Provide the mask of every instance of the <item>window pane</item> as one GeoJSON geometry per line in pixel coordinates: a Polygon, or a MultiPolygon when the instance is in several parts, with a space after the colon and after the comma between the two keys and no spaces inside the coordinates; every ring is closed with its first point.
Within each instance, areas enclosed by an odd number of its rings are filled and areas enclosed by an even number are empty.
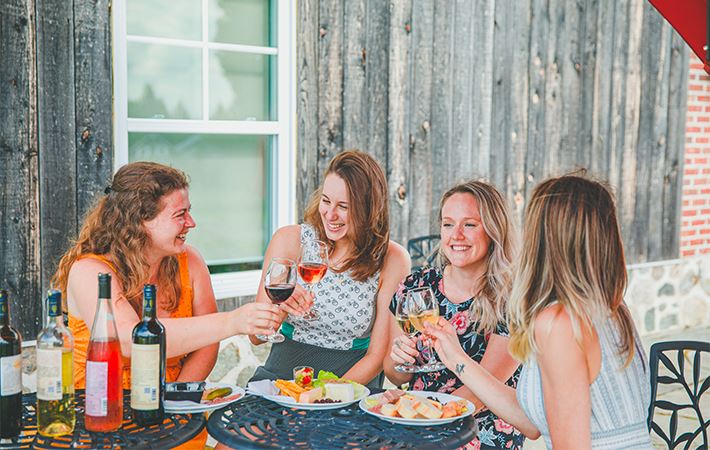
{"type": "Polygon", "coordinates": [[[269,31],[269,17],[270,13],[269,0],[209,0],[209,39],[213,42],[228,43],[261,46],[270,46],[269,31]]]}
{"type": "Polygon", "coordinates": [[[198,226],[188,234],[188,242],[200,251],[210,265],[261,259],[264,250],[268,223],[267,161],[269,137],[263,136],[163,134],[153,133],[129,133],[129,157],[130,161],[147,160],[164,163],[185,171],[190,176],[190,198],[192,206],[192,214],[198,226]]]}
{"type": "Polygon", "coordinates": [[[266,55],[237,53],[228,51],[210,51],[210,119],[227,120],[277,120],[269,115],[270,96],[269,83],[270,68],[274,57],[266,55]]]}
{"type": "Polygon", "coordinates": [[[202,100],[201,49],[138,43],[128,43],[127,49],[128,57],[127,69],[128,77],[128,117],[135,118],[200,119],[202,114],[202,100]]]}
{"type": "Polygon", "coordinates": [[[201,40],[201,0],[127,0],[127,34],[136,35],[162,37],[195,40],[201,40]]]}

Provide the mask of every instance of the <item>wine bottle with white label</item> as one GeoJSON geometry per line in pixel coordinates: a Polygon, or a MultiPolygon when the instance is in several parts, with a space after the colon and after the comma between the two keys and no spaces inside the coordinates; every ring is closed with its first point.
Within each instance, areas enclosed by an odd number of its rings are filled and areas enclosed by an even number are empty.
{"type": "Polygon", "coordinates": [[[57,290],[49,290],[47,298],[48,321],[37,337],[37,349],[36,353],[37,365],[37,429],[41,435],[52,437],[60,436],[72,433],[75,425],[74,388],[73,379],[73,336],[63,321],[61,292],[57,290]]]}
{"type": "Polygon", "coordinates": [[[166,346],[165,327],[157,320],[156,305],[156,286],[151,284],[145,284],[143,292],[143,310],[142,321],[137,324],[133,330],[132,337],[131,364],[131,405],[134,421],[140,425],[149,425],[162,423],[164,416],[164,397],[166,354],[166,346]]]}
{"type": "Polygon", "coordinates": [[[8,293],[4,290],[0,290],[0,439],[6,439],[16,437],[20,434],[22,427],[22,372],[21,339],[20,333],[9,325],[9,302],[8,293]]]}
{"type": "Polygon", "coordinates": [[[100,432],[116,431],[121,427],[123,418],[123,397],[122,376],[123,370],[121,349],[111,304],[111,276],[108,272],[98,274],[99,285],[98,302],[92,327],[86,362],[85,423],[86,430],[100,432]]]}

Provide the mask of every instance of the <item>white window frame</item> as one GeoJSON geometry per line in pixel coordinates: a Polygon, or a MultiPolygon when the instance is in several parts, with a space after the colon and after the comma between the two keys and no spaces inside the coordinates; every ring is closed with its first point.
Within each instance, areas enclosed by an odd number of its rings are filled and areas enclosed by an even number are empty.
{"type": "MultiPolygon", "coordinates": [[[[272,183],[271,214],[270,229],[275,230],[281,226],[296,223],[296,79],[296,28],[297,0],[277,0],[277,47],[266,47],[213,43],[208,43],[207,14],[208,0],[202,0],[202,42],[152,37],[127,37],[127,27],[126,0],[115,0],[112,9],[112,30],[114,93],[114,170],[128,163],[128,132],[141,132],[270,135],[275,140],[274,171],[270,177],[272,183]],[[202,58],[203,98],[203,116],[201,120],[128,119],[127,109],[127,42],[142,42],[191,46],[204,49],[202,58]],[[207,95],[208,67],[208,49],[223,49],[277,56],[277,121],[208,121],[209,99],[207,95]]],[[[255,295],[258,287],[261,270],[244,271],[210,275],[216,299],[255,295]]]]}

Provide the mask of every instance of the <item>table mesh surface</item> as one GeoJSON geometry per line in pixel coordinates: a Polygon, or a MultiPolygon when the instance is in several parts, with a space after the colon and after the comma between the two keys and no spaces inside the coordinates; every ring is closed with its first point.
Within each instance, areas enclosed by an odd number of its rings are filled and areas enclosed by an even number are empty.
{"type": "Polygon", "coordinates": [[[132,418],[130,404],[130,391],[124,390],[124,416],[123,425],[117,432],[103,433],[88,432],[84,428],[84,391],[77,391],[76,398],[76,426],[73,434],[54,438],[45,437],[38,434],[36,426],[36,398],[34,394],[23,395],[23,431],[17,439],[0,441],[0,449],[60,449],[74,448],[87,449],[164,449],[173,447],[188,441],[197,435],[205,427],[205,419],[204,414],[166,414],[163,424],[143,427],[131,422],[132,418]]]}
{"type": "Polygon", "coordinates": [[[360,410],[357,404],[339,409],[310,411],[287,408],[259,397],[249,396],[212,413],[207,424],[208,432],[220,442],[234,448],[272,448],[327,449],[339,448],[356,449],[383,448],[456,448],[469,442],[476,436],[477,428],[474,418],[470,417],[443,425],[423,427],[394,424],[379,419],[360,410]]]}

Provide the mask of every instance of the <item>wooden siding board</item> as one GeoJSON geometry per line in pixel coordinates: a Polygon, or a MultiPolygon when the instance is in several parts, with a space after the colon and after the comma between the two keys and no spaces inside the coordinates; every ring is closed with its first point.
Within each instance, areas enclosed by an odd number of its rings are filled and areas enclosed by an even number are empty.
{"type": "Polygon", "coordinates": [[[369,121],[367,105],[371,99],[366,88],[367,51],[366,46],[366,0],[350,0],[344,3],[343,34],[343,99],[342,103],[343,117],[343,148],[367,150],[369,135],[365,133],[369,121]]]}
{"type": "Polygon", "coordinates": [[[76,236],[78,226],[76,202],[76,146],[74,132],[75,115],[74,108],[74,62],[73,53],[74,41],[73,10],[58,2],[47,0],[37,0],[37,29],[38,103],[40,199],[41,267],[41,288],[48,288],[59,259],[69,246],[70,239],[76,236]]]}
{"type": "Polygon", "coordinates": [[[319,52],[318,77],[319,90],[318,101],[318,140],[319,150],[317,166],[319,179],[325,171],[331,158],[343,150],[343,92],[345,88],[343,81],[343,2],[336,0],[321,0],[319,18],[320,23],[319,32],[320,39],[318,48],[319,52]]]}
{"type": "Polygon", "coordinates": [[[390,70],[388,100],[389,111],[388,116],[388,159],[386,169],[388,181],[390,199],[390,227],[392,239],[398,242],[404,242],[408,233],[410,207],[409,196],[407,189],[407,181],[409,174],[409,130],[407,120],[411,37],[410,33],[412,5],[411,1],[391,3],[391,19],[389,31],[390,52],[389,65],[390,70]]]}
{"type": "Polygon", "coordinates": [[[319,0],[299,0],[298,5],[298,26],[297,33],[301,38],[297,40],[297,69],[298,83],[297,106],[298,141],[297,150],[297,218],[301,218],[311,194],[318,187],[318,180],[317,163],[319,151],[318,137],[319,73],[318,45],[320,40],[319,33],[319,0]]]}
{"type": "Polygon", "coordinates": [[[594,97],[594,70],[596,66],[597,46],[596,40],[598,20],[597,10],[601,9],[597,0],[591,0],[584,3],[580,23],[584,30],[580,32],[580,39],[578,43],[580,88],[580,99],[579,110],[571,112],[578,116],[576,133],[577,139],[577,160],[574,164],[594,171],[592,162],[595,157],[593,150],[593,143],[594,137],[593,132],[594,110],[595,106],[594,97]]]}
{"type": "Polygon", "coordinates": [[[113,136],[112,119],[112,64],[111,49],[110,4],[109,0],[74,0],[74,26],[75,101],[76,123],[75,127],[77,188],[77,213],[80,221],[95,202],[98,195],[102,195],[112,173],[113,150],[112,143],[113,136]]]}
{"type": "Polygon", "coordinates": [[[469,111],[470,106],[475,100],[473,96],[473,86],[470,82],[473,68],[471,62],[476,56],[471,45],[473,33],[472,28],[475,11],[470,0],[458,0],[452,3],[452,19],[449,46],[449,51],[451,55],[450,76],[450,101],[449,108],[451,109],[450,144],[448,151],[451,155],[451,182],[456,182],[468,179],[474,174],[476,168],[473,167],[473,151],[470,130],[472,126],[469,111]]]}
{"type": "Polygon", "coordinates": [[[366,61],[366,90],[368,97],[366,104],[367,127],[365,131],[367,139],[367,146],[363,150],[372,154],[384,168],[386,167],[388,138],[387,118],[388,114],[389,55],[389,3],[378,0],[368,0],[366,20],[367,20],[365,55],[366,61]]]}
{"type": "Polygon", "coordinates": [[[11,324],[17,328],[25,339],[32,339],[38,331],[42,309],[40,299],[41,295],[38,158],[37,103],[35,12],[35,0],[10,0],[0,3],[0,109],[0,260],[4,261],[0,268],[0,287],[9,291],[11,324]]]}
{"type": "Polygon", "coordinates": [[[412,10],[412,52],[411,83],[409,109],[409,136],[410,166],[408,187],[410,207],[414,213],[409,216],[409,238],[438,233],[438,198],[433,197],[433,180],[441,176],[434,164],[430,139],[432,90],[434,23],[434,3],[427,0],[414,0],[412,10]]]}
{"type": "Polygon", "coordinates": [[[470,60],[471,67],[470,71],[473,90],[472,94],[473,100],[470,106],[471,139],[472,151],[475,156],[472,171],[473,175],[482,176],[488,174],[490,165],[492,148],[491,139],[491,123],[493,99],[493,73],[495,10],[496,4],[495,0],[485,0],[477,4],[473,20],[472,39],[470,51],[476,56],[470,60]]]}
{"type": "Polygon", "coordinates": [[[610,156],[612,144],[611,134],[613,117],[612,108],[612,79],[613,62],[616,39],[616,30],[614,21],[615,13],[615,8],[599,7],[597,11],[597,30],[595,36],[596,62],[594,66],[593,84],[591,86],[593,93],[592,131],[592,155],[590,167],[593,174],[604,177],[610,182],[610,156]]]}

